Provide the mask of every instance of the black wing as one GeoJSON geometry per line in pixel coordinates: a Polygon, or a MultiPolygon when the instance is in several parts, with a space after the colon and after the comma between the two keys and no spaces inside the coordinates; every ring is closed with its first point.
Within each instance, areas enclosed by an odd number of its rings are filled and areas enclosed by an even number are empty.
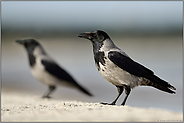
{"type": "Polygon", "coordinates": [[[152,71],[138,63],[133,61],[132,59],[116,51],[110,51],[108,54],[108,58],[115,64],[122,69],[130,73],[131,74],[132,74],[139,77],[143,77],[155,83],[153,84],[155,85],[151,85],[161,90],[168,91],[166,92],[172,93],[176,93],[168,89],[168,87],[174,90],[176,90],[176,88],[171,85],[167,82],[161,79],[155,75],[154,75],[153,71],[152,71]]]}
{"type": "Polygon", "coordinates": [[[152,75],[154,74],[153,71],[152,71],[138,63],[133,61],[132,59],[116,51],[110,51],[108,54],[109,59],[115,64],[122,69],[130,73],[131,74],[132,74],[139,77],[145,77],[145,79],[148,75],[152,75]]]}
{"type": "Polygon", "coordinates": [[[46,70],[51,74],[56,77],[62,80],[64,80],[70,82],[76,86],[74,87],[77,87],[83,92],[90,96],[92,96],[92,94],[91,94],[84,88],[77,83],[66,71],[59,67],[56,63],[47,61],[46,60],[42,60],[41,63],[44,65],[45,69],[46,70]]]}
{"type": "Polygon", "coordinates": [[[47,71],[51,74],[59,79],[71,82],[76,83],[74,79],[64,70],[57,65],[56,63],[44,60],[41,61],[41,62],[44,66],[46,71],[47,71]]]}

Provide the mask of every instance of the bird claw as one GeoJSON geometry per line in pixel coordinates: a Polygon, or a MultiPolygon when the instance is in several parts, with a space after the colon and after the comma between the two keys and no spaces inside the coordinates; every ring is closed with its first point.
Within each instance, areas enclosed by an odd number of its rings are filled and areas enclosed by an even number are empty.
{"type": "Polygon", "coordinates": [[[107,105],[115,105],[115,103],[105,103],[101,102],[100,104],[107,105]]]}
{"type": "Polygon", "coordinates": [[[49,96],[44,96],[41,98],[52,98],[49,96]]]}

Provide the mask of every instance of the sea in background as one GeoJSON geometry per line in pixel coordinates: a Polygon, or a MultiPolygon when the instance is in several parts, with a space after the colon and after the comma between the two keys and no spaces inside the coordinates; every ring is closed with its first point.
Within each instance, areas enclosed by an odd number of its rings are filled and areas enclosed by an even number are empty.
{"type": "MultiPolygon", "coordinates": [[[[89,97],[76,90],[60,87],[54,92],[51,99],[66,100],[74,100],[92,102],[112,102],[118,94],[116,87],[111,84],[102,77],[98,72],[95,66],[93,55],[91,42],[87,40],[78,38],[77,35],[83,32],[92,31],[99,29],[103,30],[107,32],[116,45],[128,54],[132,59],[150,69],[153,70],[156,75],[172,84],[177,89],[175,95],[163,92],[151,87],[140,86],[133,89],[127,101],[127,105],[134,107],[155,108],[161,108],[179,112],[183,112],[183,70],[182,65],[183,31],[183,1],[2,1],[1,4],[1,90],[5,89],[11,92],[16,92],[33,94],[40,97],[46,92],[47,87],[36,80],[31,74],[27,54],[25,48],[14,42],[18,39],[33,38],[39,41],[43,46],[46,51],[53,59],[76,79],[82,86],[86,88],[95,96],[89,97]]],[[[123,94],[117,102],[119,106],[122,102],[125,94],[123,94]]]]}

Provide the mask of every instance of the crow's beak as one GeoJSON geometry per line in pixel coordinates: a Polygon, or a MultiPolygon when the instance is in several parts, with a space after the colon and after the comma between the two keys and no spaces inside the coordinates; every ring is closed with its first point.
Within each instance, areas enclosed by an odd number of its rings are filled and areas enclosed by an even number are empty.
{"type": "Polygon", "coordinates": [[[24,45],[24,40],[16,40],[15,42],[19,43],[20,44],[24,45]]]}
{"type": "Polygon", "coordinates": [[[91,39],[90,32],[84,32],[86,33],[82,33],[78,35],[78,37],[83,38],[89,39],[90,40],[91,39]]]}
{"type": "Polygon", "coordinates": [[[78,35],[78,37],[83,38],[84,38],[84,33],[82,33],[78,35]]]}

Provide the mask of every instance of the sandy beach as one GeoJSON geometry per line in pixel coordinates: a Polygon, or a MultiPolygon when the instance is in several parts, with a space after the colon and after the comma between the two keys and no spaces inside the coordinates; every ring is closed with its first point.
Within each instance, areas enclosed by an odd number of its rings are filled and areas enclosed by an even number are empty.
{"type": "Polygon", "coordinates": [[[1,122],[9,122],[13,121],[20,122],[27,122],[25,121],[33,122],[37,121],[48,122],[61,122],[68,121],[75,122],[90,121],[97,122],[95,121],[102,122],[100,121],[111,122],[137,122],[141,121],[142,122],[183,122],[183,114],[181,113],[171,111],[163,109],[147,108],[143,108],[131,107],[127,105],[125,106],[119,106],[103,105],[99,103],[95,103],[76,101],[70,101],[62,99],[57,99],[53,98],[47,99],[42,99],[41,97],[27,93],[13,92],[11,91],[9,92],[3,89],[1,97],[1,122]]]}

